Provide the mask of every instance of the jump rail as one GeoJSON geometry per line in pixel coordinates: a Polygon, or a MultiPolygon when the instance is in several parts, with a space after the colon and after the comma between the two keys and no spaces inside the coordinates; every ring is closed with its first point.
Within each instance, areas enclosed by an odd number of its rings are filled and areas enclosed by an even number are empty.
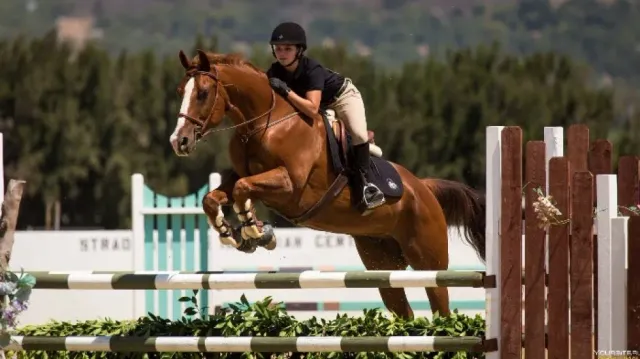
{"type": "Polygon", "coordinates": [[[484,287],[484,273],[473,271],[363,271],[341,272],[305,271],[294,273],[201,273],[177,271],[173,272],[141,272],[101,273],[76,271],[78,272],[28,272],[36,278],[35,289],[131,290],[182,289],[293,289],[316,288],[372,288],[479,287],[484,287]]]}
{"type": "Polygon", "coordinates": [[[59,337],[37,336],[24,337],[14,336],[12,344],[5,349],[14,351],[25,350],[48,350],[126,352],[369,352],[374,351],[389,352],[464,351],[477,352],[482,351],[483,339],[474,337],[418,336],[362,337],[198,337],[121,337],[113,336],[59,337]]]}

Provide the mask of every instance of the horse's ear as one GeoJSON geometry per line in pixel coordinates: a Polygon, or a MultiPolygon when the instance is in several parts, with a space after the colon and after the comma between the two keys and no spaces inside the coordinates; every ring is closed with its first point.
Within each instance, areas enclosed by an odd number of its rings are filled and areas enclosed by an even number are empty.
{"type": "Polygon", "coordinates": [[[198,69],[202,71],[207,71],[207,72],[211,70],[209,60],[205,52],[199,49],[197,51],[199,58],[199,64],[198,69]]]}
{"type": "Polygon", "coordinates": [[[191,63],[182,50],[180,50],[179,53],[179,58],[182,65],[185,69],[186,70],[190,68],[191,67],[191,63]]]}

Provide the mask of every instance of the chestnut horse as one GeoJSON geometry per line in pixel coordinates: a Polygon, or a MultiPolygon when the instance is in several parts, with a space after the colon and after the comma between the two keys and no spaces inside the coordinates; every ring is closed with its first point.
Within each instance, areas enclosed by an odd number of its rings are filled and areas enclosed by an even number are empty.
{"type": "MultiPolygon", "coordinates": [[[[331,135],[327,119],[320,114],[309,119],[271,89],[266,74],[236,54],[214,54],[197,50],[197,55],[190,61],[181,50],[178,57],[186,72],[177,90],[183,98],[175,130],[169,140],[177,156],[186,156],[194,151],[199,140],[210,133],[228,129],[236,131],[229,144],[229,153],[233,169],[224,174],[220,186],[207,194],[203,200],[203,208],[211,224],[219,234],[222,243],[250,253],[260,246],[272,251],[277,245],[272,226],[257,220],[252,203],[258,201],[298,225],[318,230],[351,235],[354,239],[358,254],[367,270],[406,270],[409,264],[414,270],[446,270],[448,266],[448,226],[463,227],[466,239],[484,262],[485,240],[485,214],[484,197],[466,185],[442,179],[420,179],[400,165],[372,156],[376,166],[388,175],[377,183],[381,186],[388,181],[386,203],[363,215],[351,202],[354,191],[348,185],[347,170],[337,171],[331,155],[331,135]],[[232,228],[220,209],[221,205],[232,205],[242,225],[237,229],[232,228]],[[235,124],[229,127],[216,128],[227,115],[235,124]],[[392,183],[395,177],[402,183],[392,183]]],[[[401,317],[414,317],[403,288],[383,288],[378,290],[387,309],[401,317]]],[[[450,314],[448,288],[426,288],[432,311],[444,316],[450,314]]],[[[348,161],[343,153],[341,164],[348,168],[348,161]]],[[[342,148],[347,148],[342,137],[342,148]]]]}

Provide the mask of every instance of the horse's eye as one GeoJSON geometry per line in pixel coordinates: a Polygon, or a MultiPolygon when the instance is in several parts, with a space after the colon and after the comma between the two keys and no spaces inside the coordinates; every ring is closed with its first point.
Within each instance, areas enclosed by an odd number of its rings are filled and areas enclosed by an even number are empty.
{"type": "Polygon", "coordinates": [[[197,94],[197,99],[201,101],[205,100],[208,94],[208,91],[206,90],[199,90],[197,94]]]}

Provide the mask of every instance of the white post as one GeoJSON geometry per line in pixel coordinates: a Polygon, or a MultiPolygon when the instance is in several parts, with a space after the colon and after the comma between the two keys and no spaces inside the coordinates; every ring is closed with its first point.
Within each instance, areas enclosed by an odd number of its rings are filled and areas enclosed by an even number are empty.
{"type": "Polygon", "coordinates": [[[627,295],[627,268],[626,264],[627,254],[625,246],[628,239],[628,217],[611,218],[611,229],[612,251],[611,250],[612,264],[611,274],[612,278],[612,298],[611,305],[613,309],[612,321],[615,325],[613,326],[611,335],[612,339],[612,346],[613,350],[627,350],[627,295]]]}
{"type": "Polygon", "coordinates": [[[612,344],[613,314],[612,299],[613,295],[612,280],[612,258],[611,219],[617,217],[617,182],[616,175],[603,174],[605,175],[596,175],[597,202],[596,225],[598,238],[597,243],[598,303],[598,314],[597,323],[598,329],[597,350],[603,350],[608,351],[613,350],[612,344]]]}
{"type": "MultiPolygon", "coordinates": [[[[211,264],[214,260],[214,256],[212,252],[216,247],[217,249],[218,234],[211,226],[207,226],[207,232],[208,241],[209,243],[207,252],[208,258],[207,263],[211,264]]],[[[209,177],[209,192],[217,188],[221,185],[221,175],[218,173],[211,173],[209,177]]],[[[211,311],[209,312],[213,314],[214,310],[213,306],[210,305],[211,311]]],[[[222,211],[222,207],[218,210],[222,211]]],[[[211,270],[208,267],[207,270],[211,270]]]]}
{"type": "MultiPolygon", "coordinates": [[[[144,264],[145,257],[144,244],[145,229],[144,226],[143,201],[144,183],[144,178],[142,174],[137,173],[132,175],[131,195],[132,199],[131,213],[132,223],[132,231],[133,265],[134,271],[141,271],[145,269],[144,264]]],[[[134,301],[133,306],[133,310],[135,317],[146,315],[145,308],[145,291],[133,291],[134,301]]]]}
{"type": "Polygon", "coordinates": [[[498,351],[486,353],[486,359],[500,359],[501,315],[501,296],[500,285],[501,281],[500,266],[500,242],[501,186],[501,133],[504,126],[489,126],[486,131],[486,249],[486,276],[494,275],[496,279],[496,288],[486,288],[486,339],[498,339],[498,351]]]}
{"type": "MultiPolygon", "coordinates": [[[[199,255],[207,255],[208,257],[207,263],[210,267],[205,270],[212,270],[211,265],[214,261],[215,256],[213,252],[216,250],[219,241],[218,234],[211,226],[207,226],[207,231],[208,245],[206,253],[202,253],[199,255]]],[[[221,175],[218,173],[210,173],[209,178],[209,192],[217,188],[221,185],[221,175]]],[[[214,301],[216,296],[214,291],[207,291],[202,293],[204,295],[208,295],[208,308],[207,310],[209,315],[215,314],[215,307],[216,305],[214,301]]],[[[222,211],[222,207],[218,210],[222,211]]]]}
{"type": "Polygon", "coordinates": [[[211,191],[215,189],[221,185],[221,175],[218,173],[211,173],[209,177],[209,190],[211,191]]]}
{"type": "Polygon", "coordinates": [[[551,158],[556,157],[563,157],[564,140],[563,135],[563,127],[544,127],[544,140],[546,148],[545,156],[546,180],[546,191],[548,194],[549,186],[548,187],[549,180],[549,163],[551,158]]]}

